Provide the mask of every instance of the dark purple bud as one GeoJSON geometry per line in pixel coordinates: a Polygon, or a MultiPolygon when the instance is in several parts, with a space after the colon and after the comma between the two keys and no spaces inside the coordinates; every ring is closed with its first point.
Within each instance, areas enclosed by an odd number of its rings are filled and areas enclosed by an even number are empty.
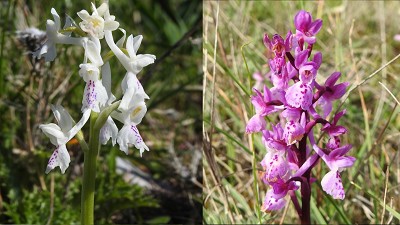
{"type": "Polygon", "coordinates": [[[308,29],[312,21],[312,17],[311,14],[303,10],[300,10],[296,15],[294,21],[295,26],[297,30],[304,32],[306,32],[308,29]]]}

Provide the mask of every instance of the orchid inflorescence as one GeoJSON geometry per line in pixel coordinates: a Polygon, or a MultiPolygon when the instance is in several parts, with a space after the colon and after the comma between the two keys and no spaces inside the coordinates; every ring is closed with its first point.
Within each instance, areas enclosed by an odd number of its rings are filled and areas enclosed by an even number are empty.
{"type": "Polygon", "coordinates": [[[38,58],[44,57],[46,62],[56,59],[56,44],[68,44],[83,47],[84,51],[83,63],[79,65],[79,74],[86,84],[83,94],[81,113],[82,117],[75,125],[69,113],[60,105],[52,105],[52,111],[59,125],[53,123],[40,125],[39,127],[56,147],[47,165],[46,174],[59,165],[63,174],[70,164],[70,157],[65,144],[74,137],[82,128],[94,112],[100,114],[111,106],[117,98],[111,93],[111,70],[108,60],[115,55],[118,60],[127,71],[121,85],[123,96],[119,104],[118,109],[112,112],[101,126],[99,138],[100,143],[104,145],[111,139],[114,146],[118,142],[121,151],[128,153],[129,144],[134,145],[142,154],[144,150],[149,150],[138,131],[137,126],[141,121],[147,111],[145,99],[149,99],[136,75],[146,66],[153,63],[156,57],[148,54],[136,54],[143,38],[140,34],[134,38],[131,34],[126,41],[125,50],[123,46],[126,38],[126,31],[119,27],[119,22],[115,21],[115,16],[110,15],[108,3],[104,2],[97,9],[92,2],[92,15],[85,10],[76,13],[82,21],[78,25],[67,15],[65,26],[61,29],[60,17],[54,8],[50,9],[54,20],[47,20],[46,27],[46,34],[47,38],[40,49],[32,54],[38,58]],[[123,33],[122,38],[114,43],[112,32],[118,29],[123,33]],[[104,38],[110,51],[102,56],[101,42],[104,38]],[[113,119],[118,119],[124,126],[119,130],[113,119]]]}
{"type": "MultiPolygon", "coordinates": [[[[322,20],[318,19],[313,21],[311,14],[301,9],[294,18],[296,33],[288,32],[285,39],[276,33],[272,38],[265,34],[263,40],[264,44],[273,54],[273,58],[269,60],[270,70],[269,74],[273,87],[269,88],[265,85],[261,85],[266,78],[259,73],[253,75],[257,81],[251,101],[257,113],[247,122],[246,133],[262,132],[262,141],[268,151],[261,162],[262,169],[261,176],[262,181],[272,187],[267,192],[261,209],[267,212],[283,208],[286,203],[285,195],[289,194],[301,217],[300,209],[296,195],[293,193],[301,187],[302,199],[306,195],[310,196],[310,185],[316,179],[311,177],[311,170],[321,158],[331,170],[322,178],[321,185],[324,191],[335,199],[344,199],[345,195],[340,173],[345,168],[353,165],[355,158],[345,155],[351,148],[350,144],[342,145],[340,137],[348,131],[345,127],[338,125],[339,120],[345,114],[345,110],[332,114],[332,102],[341,98],[346,93],[347,82],[336,84],[342,73],[334,72],[327,79],[324,84],[320,84],[315,80],[322,61],[322,55],[319,51],[313,54],[313,45],[317,42],[316,35],[322,27],[322,20]],[[319,147],[314,137],[314,132],[319,130],[315,125],[322,124],[321,131],[329,136],[323,147],[319,147]],[[271,130],[268,129],[266,117],[274,113],[280,113],[275,125],[273,119],[269,118],[271,130]],[[327,120],[333,118],[331,122],[327,120]]],[[[302,208],[306,207],[307,202],[303,201],[302,208]]]]}

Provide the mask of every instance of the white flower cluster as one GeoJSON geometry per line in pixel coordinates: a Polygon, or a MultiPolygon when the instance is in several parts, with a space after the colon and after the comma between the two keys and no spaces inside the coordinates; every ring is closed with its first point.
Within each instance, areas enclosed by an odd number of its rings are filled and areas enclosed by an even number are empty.
{"type": "Polygon", "coordinates": [[[101,55],[101,41],[104,37],[109,48],[127,71],[121,85],[123,96],[118,109],[109,116],[100,131],[99,140],[101,144],[106,144],[110,138],[114,146],[118,142],[121,151],[127,152],[130,143],[140,150],[140,156],[148,148],[144,142],[136,126],[140,123],[147,110],[145,100],[149,98],[136,76],[145,66],[154,63],[156,56],[148,54],[136,54],[143,38],[140,34],[134,38],[131,34],[127,39],[125,46],[128,56],[121,50],[125,41],[126,35],[125,29],[119,28],[119,23],[115,20],[115,16],[110,15],[108,3],[103,3],[97,9],[93,3],[91,16],[85,9],[77,13],[82,20],[79,24],[79,29],[86,33],[80,37],[71,37],[71,32],[74,23],[68,17],[63,31],[61,28],[60,18],[55,9],[51,9],[54,20],[47,20],[46,28],[47,40],[40,49],[32,54],[38,58],[44,57],[46,61],[53,61],[56,56],[55,44],[69,44],[81,46],[85,51],[83,63],[79,65],[79,73],[86,85],[84,90],[82,104],[82,118],[73,126],[73,120],[67,111],[60,105],[52,106],[52,110],[59,125],[53,123],[40,125],[40,128],[56,147],[47,165],[46,174],[59,165],[63,174],[70,163],[70,157],[65,144],[75,136],[88,120],[92,111],[99,113],[112,104],[116,99],[111,90],[111,71],[109,63],[104,61],[101,55]],[[113,39],[112,32],[118,29],[123,32],[123,36],[116,44],[113,39]],[[124,123],[123,127],[119,130],[112,118],[124,123]]]}

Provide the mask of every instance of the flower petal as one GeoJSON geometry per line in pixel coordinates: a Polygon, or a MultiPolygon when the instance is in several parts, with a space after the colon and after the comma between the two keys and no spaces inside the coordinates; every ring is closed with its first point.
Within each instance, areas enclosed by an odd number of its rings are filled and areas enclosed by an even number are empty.
{"type": "Polygon", "coordinates": [[[319,69],[320,66],[322,62],[322,54],[321,52],[317,52],[314,56],[313,58],[313,62],[314,62],[316,67],[314,68],[319,69]]]}
{"type": "Polygon", "coordinates": [[[53,7],[51,10],[51,14],[53,15],[54,21],[54,25],[55,25],[54,27],[57,31],[60,30],[61,26],[60,17],[57,12],[53,7]]]}
{"type": "Polygon", "coordinates": [[[305,50],[304,50],[300,52],[296,55],[295,62],[295,66],[298,68],[300,68],[302,64],[306,63],[308,58],[309,50],[307,49],[305,50]]]}
{"type": "MultiPolygon", "coordinates": [[[[104,3],[101,4],[96,10],[96,7],[94,11],[96,11],[99,16],[103,16],[105,13],[109,11],[109,9],[108,4],[104,2],[104,3]]],[[[94,6],[95,5],[91,6],[94,7],[94,6]]]]}
{"type": "Polygon", "coordinates": [[[279,198],[274,194],[273,189],[270,189],[266,194],[261,210],[265,212],[269,212],[282,209],[286,204],[286,202],[285,198],[279,198]]]}
{"type": "Polygon", "coordinates": [[[101,71],[102,79],[102,83],[105,89],[106,89],[107,95],[110,99],[111,94],[112,96],[111,89],[111,71],[109,62],[107,62],[102,66],[101,71]]]}
{"type": "Polygon", "coordinates": [[[70,161],[70,156],[67,150],[65,145],[61,145],[57,147],[51,156],[48,162],[48,164],[45,173],[47,174],[56,167],[59,166],[61,170],[62,173],[64,174],[69,165],[70,161]]]}
{"type": "Polygon", "coordinates": [[[101,56],[100,54],[101,50],[101,46],[98,38],[92,38],[92,40],[86,39],[87,40],[85,46],[84,44],[85,51],[85,55],[90,61],[92,63],[98,67],[99,67],[104,64],[101,56]]]}
{"type": "Polygon", "coordinates": [[[295,15],[294,22],[296,29],[304,32],[304,31],[308,30],[309,27],[311,22],[312,22],[312,17],[310,13],[304,10],[301,10],[295,15]]]}
{"type": "Polygon", "coordinates": [[[309,32],[314,35],[317,34],[320,30],[322,26],[322,22],[323,23],[321,19],[316,19],[318,20],[313,21],[310,25],[308,29],[309,32]]]}
{"type": "Polygon", "coordinates": [[[131,58],[135,58],[137,53],[138,49],[139,48],[143,38],[143,36],[141,35],[135,36],[133,39],[133,35],[130,35],[127,40],[126,46],[127,52],[128,50],[129,55],[131,58]]]}
{"type": "Polygon", "coordinates": [[[329,86],[330,87],[334,85],[337,81],[340,78],[341,74],[340,72],[335,72],[333,73],[329,76],[325,82],[325,86],[329,86]]]}
{"type": "Polygon", "coordinates": [[[258,115],[260,114],[255,114],[248,122],[246,128],[246,133],[260,132],[261,131],[266,128],[266,122],[263,116],[258,115]]]}
{"type": "Polygon", "coordinates": [[[332,109],[332,100],[328,99],[323,96],[316,102],[316,105],[320,105],[323,111],[323,118],[327,118],[327,116],[331,113],[332,109]]]}
{"type": "Polygon", "coordinates": [[[133,73],[139,73],[144,67],[153,63],[155,63],[154,62],[156,58],[154,55],[148,54],[140,54],[136,56],[136,57],[130,64],[133,70],[133,73]]]}
{"type": "Polygon", "coordinates": [[[54,145],[58,145],[67,144],[65,143],[69,140],[65,133],[63,132],[59,126],[53,123],[48,123],[50,124],[43,124],[39,126],[39,127],[46,136],[50,138],[50,142],[54,145]]]}
{"type": "Polygon", "coordinates": [[[271,41],[266,33],[265,35],[264,33],[263,42],[266,48],[267,47],[268,49],[272,49],[272,46],[271,41]]]}
{"type": "Polygon", "coordinates": [[[85,10],[82,10],[77,13],[77,14],[82,20],[86,20],[90,18],[90,14],[85,10]]]}
{"type": "Polygon", "coordinates": [[[124,54],[120,48],[114,43],[114,38],[113,40],[112,32],[108,30],[105,30],[104,32],[106,41],[109,47],[113,52],[118,59],[127,71],[131,71],[130,60],[130,58],[124,54]]]}
{"type": "Polygon", "coordinates": [[[265,175],[262,180],[266,183],[271,184],[275,182],[280,178],[285,178],[285,177],[289,172],[289,165],[287,161],[281,152],[275,152],[269,151],[264,157],[262,165],[265,165],[265,175]]]}
{"type": "Polygon", "coordinates": [[[332,92],[331,98],[336,99],[340,99],[346,92],[346,90],[349,84],[348,82],[343,82],[345,83],[341,83],[332,87],[333,91],[333,94],[332,92]]]}
{"type": "Polygon", "coordinates": [[[352,145],[350,144],[346,144],[348,145],[345,145],[332,151],[329,155],[331,158],[334,158],[342,156],[346,154],[352,147],[352,145]]]}
{"type": "Polygon", "coordinates": [[[323,189],[326,193],[330,195],[335,199],[339,199],[343,200],[345,196],[345,194],[341,178],[340,174],[338,170],[332,170],[325,175],[321,181],[321,184],[323,189]]]}
{"type": "Polygon", "coordinates": [[[287,122],[284,128],[284,137],[288,146],[298,142],[299,141],[303,138],[305,132],[304,127],[299,124],[299,123],[292,120],[291,120],[287,122]]]}
{"type": "Polygon", "coordinates": [[[283,111],[282,111],[281,115],[288,120],[292,120],[296,121],[300,119],[301,114],[301,110],[300,110],[296,108],[291,108],[289,107],[287,108],[283,111]]]}
{"type": "Polygon", "coordinates": [[[51,108],[56,119],[59,125],[59,126],[64,133],[68,132],[72,127],[73,121],[73,120],[69,113],[60,105],[51,105],[51,108]]]}
{"type": "Polygon", "coordinates": [[[131,110],[130,118],[132,122],[136,125],[140,123],[142,120],[147,111],[147,109],[146,105],[144,101],[141,101],[129,110],[130,112],[131,110]]]}
{"type": "Polygon", "coordinates": [[[107,92],[105,88],[100,80],[95,81],[93,80],[89,80],[86,84],[83,97],[82,104],[82,112],[87,111],[85,110],[90,109],[96,112],[100,112],[100,106],[104,106],[108,99],[107,92]]]}
{"type": "Polygon", "coordinates": [[[124,125],[122,129],[119,131],[117,141],[120,147],[120,150],[126,152],[124,153],[128,154],[128,145],[133,143],[135,147],[140,150],[140,154],[142,157],[142,153],[146,150],[149,151],[148,147],[145,144],[136,126],[132,124],[127,124],[129,125],[124,125]]]}
{"type": "Polygon", "coordinates": [[[334,168],[342,169],[346,167],[351,167],[354,163],[356,159],[355,157],[347,156],[342,156],[332,162],[334,168]]]}
{"type": "Polygon", "coordinates": [[[112,141],[112,143],[113,147],[116,143],[116,141],[118,134],[118,128],[110,116],[109,116],[100,131],[100,140],[101,144],[105,145],[111,137],[112,141]]]}
{"type": "Polygon", "coordinates": [[[85,125],[89,118],[91,113],[91,110],[87,109],[87,110],[83,112],[82,118],[76,123],[74,127],[73,126],[69,132],[68,131],[67,137],[68,137],[67,141],[68,141],[74,137],[82,128],[85,125]]]}
{"type": "Polygon", "coordinates": [[[114,30],[118,29],[119,25],[119,22],[115,21],[110,20],[112,21],[105,21],[104,26],[104,30],[114,31],[114,30]]]}
{"type": "Polygon", "coordinates": [[[312,99],[313,95],[312,93],[312,89],[309,85],[301,83],[302,82],[298,82],[296,83],[290,87],[288,89],[285,96],[287,103],[291,106],[297,108],[301,107],[302,109],[307,110],[312,103],[312,99]]]}
{"type": "Polygon", "coordinates": [[[121,100],[121,102],[119,106],[119,109],[122,111],[127,111],[129,107],[129,105],[133,97],[133,96],[136,92],[137,85],[136,87],[135,82],[137,79],[135,74],[131,73],[132,72],[127,72],[121,83],[121,87],[123,91],[124,94],[121,100]]]}
{"type": "Polygon", "coordinates": [[[117,47],[122,48],[123,45],[125,41],[126,37],[126,31],[124,29],[120,28],[119,30],[123,33],[123,36],[117,41],[116,46],[119,46],[117,47]]]}

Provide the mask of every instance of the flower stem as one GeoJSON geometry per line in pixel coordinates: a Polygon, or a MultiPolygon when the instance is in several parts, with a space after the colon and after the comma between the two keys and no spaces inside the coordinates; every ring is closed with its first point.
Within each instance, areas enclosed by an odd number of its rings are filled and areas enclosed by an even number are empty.
{"type": "Polygon", "coordinates": [[[89,146],[88,150],[84,152],[84,171],[82,185],[81,210],[81,225],[89,225],[94,224],[94,198],[95,188],[96,166],[96,160],[99,153],[100,147],[99,137],[101,128],[102,128],[108,117],[112,112],[118,108],[121,101],[117,101],[112,104],[104,109],[103,109],[101,113],[91,112],[90,121],[90,129],[89,146]]]}
{"type": "Polygon", "coordinates": [[[94,224],[94,199],[95,187],[96,165],[96,161],[99,150],[100,145],[99,144],[99,129],[95,129],[95,123],[99,114],[92,111],[90,119],[90,130],[89,149],[84,155],[84,171],[82,185],[81,210],[81,225],[89,225],[94,224]]]}
{"type": "MultiPolygon", "coordinates": [[[[310,183],[310,176],[311,168],[310,168],[301,176],[303,177],[303,181],[301,185],[301,197],[302,203],[301,212],[300,216],[301,224],[311,224],[310,211],[311,188],[310,183]]],[[[299,162],[300,166],[304,164],[306,160],[307,156],[306,146],[307,144],[307,135],[305,135],[299,143],[299,148],[301,157],[299,158],[299,162]]]]}

